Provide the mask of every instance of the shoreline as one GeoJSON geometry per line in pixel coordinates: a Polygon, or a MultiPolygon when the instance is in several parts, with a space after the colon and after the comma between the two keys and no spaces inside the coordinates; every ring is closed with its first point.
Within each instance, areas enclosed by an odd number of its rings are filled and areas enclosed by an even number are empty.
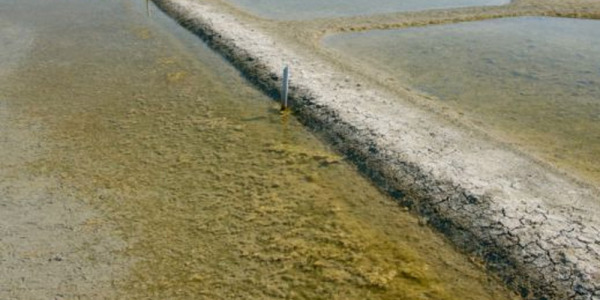
{"type": "Polygon", "coordinates": [[[338,150],[344,154],[378,185],[396,198],[401,204],[410,208],[451,240],[460,249],[483,260],[487,267],[523,296],[544,299],[600,299],[600,222],[593,218],[600,213],[600,192],[595,188],[581,185],[516,153],[458,127],[403,99],[391,101],[400,98],[397,94],[371,87],[333,66],[331,62],[307,51],[300,51],[267,33],[250,20],[223,12],[216,5],[199,3],[188,0],[154,0],[157,6],[206,41],[209,46],[227,58],[249,79],[270,95],[277,95],[280,84],[279,73],[286,63],[291,66],[290,99],[297,117],[308,126],[316,130],[338,150]]]}

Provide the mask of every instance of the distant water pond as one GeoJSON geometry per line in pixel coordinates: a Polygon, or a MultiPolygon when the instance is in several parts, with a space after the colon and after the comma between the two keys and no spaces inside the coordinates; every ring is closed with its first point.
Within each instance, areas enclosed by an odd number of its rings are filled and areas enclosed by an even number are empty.
{"type": "Polygon", "coordinates": [[[564,167],[596,182],[600,182],[600,34],[600,21],[541,17],[522,17],[405,29],[342,34],[324,38],[325,45],[338,51],[345,57],[388,72],[393,77],[437,98],[445,104],[454,108],[478,125],[560,167],[564,167]]]}
{"type": "Polygon", "coordinates": [[[227,0],[232,3],[256,15],[266,18],[284,20],[296,20],[320,18],[377,14],[407,11],[416,11],[434,9],[443,9],[476,6],[483,6],[502,5],[510,3],[510,0],[430,0],[426,1],[418,0],[402,0],[398,1],[386,0],[372,0],[370,1],[362,0],[282,0],[227,0]]]}

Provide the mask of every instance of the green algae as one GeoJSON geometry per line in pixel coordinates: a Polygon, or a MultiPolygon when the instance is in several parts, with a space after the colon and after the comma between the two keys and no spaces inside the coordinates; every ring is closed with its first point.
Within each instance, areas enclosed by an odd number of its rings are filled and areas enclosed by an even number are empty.
{"type": "Polygon", "coordinates": [[[91,234],[105,224],[113,224],[128,245],[126,250],[112,254],[128,256],[135,263],[124,279],[113,283],[121,299],[508,299],[514,296],[445,241],[379,191],[291,117],[279,113],[276,104],[250,86],[220,58],[156,11],[153,19],[146,19],[145,3],[111,0],[96,2],[65,0],[51,2],[35,1],[12,6],[7,20],[29,24],[37,31],[33,49],[25,63],[0,83],[2,95],[13,112],[43,124],[49,135],[41,137],[52,149],[29,165],[29,171],[59,178],[63,186],[55,192],[68,193],[99,210],[103,215],[84,224],[91,234]],[[32,13],[43,10],[46,15],[32,13]]]}

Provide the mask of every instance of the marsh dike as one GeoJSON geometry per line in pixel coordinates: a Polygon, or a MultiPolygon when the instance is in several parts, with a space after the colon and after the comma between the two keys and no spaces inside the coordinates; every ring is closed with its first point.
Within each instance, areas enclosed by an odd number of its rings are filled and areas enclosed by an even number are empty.
{"type": "Polygon", "coordinates": [[[600,299],[600,217],[600,192],[597,188],[581,184],[516,152],[490,141],[468,130],[451,125],[437,116],[398,99],[395,94],[362,85],[324,60],[298,47],[288,46],[263,32],[250,21],[222,12],[219,7],[190,0],[153,0],[160,8],[219,52],[265,92],[276,96],[281,85],[281,71],[286,63],[291,66],[290,101],[298,118],[308,126],[319,131],[329,142],[348,157],[377,184],[445,235],[460,249],[484,261],[486,266],[526,299],[600,299]]]}

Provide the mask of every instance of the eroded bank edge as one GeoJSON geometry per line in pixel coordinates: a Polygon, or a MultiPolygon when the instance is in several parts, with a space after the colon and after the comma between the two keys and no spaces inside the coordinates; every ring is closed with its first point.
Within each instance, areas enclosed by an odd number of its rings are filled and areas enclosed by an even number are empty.
{"type": "MultiPolygon", "coordinates": [[[[495,204],[493,200],[470,191],[452,182],[435,178],[416,163],[402,160],[389,149],[381,149],[376,141],[377,133],[371,131],[364,126],[356,126],[342,119],[334,108],[319,103],[310,89],[291,83],[290,97],[298,117],[308,126],[317,130],[340,151],[349,157],[366,174],[404,205],[410,207],[428,220],[430,224],[443,233],[463,250],[484,260],[488,268],[501,276],[506,283],[526,297],[542,299],[599,299],[600,287],[594,282],[595,278],[577,265],[546,245],[553,242],[535,232],[536,220],[544,221],[557,218],[569,222],[563,218],[548,215],[542,210],[536,212],[526,211],[524,217],[515,219],[515,226],[499,221],[506,212],[495,204]],[[523,244],[521,237],[528,234],[527,242],[537,235],[540,241],[523,244]]],[[[225,36],[214,27],[211,20],[205,20],[197,14],[193,14],[184,6],[173,0],[154,0],[158,6],[185,27],[196,34],[227,59],[260,88],[272,96],[277,96],[280,80],[277,72],[245,49],[238,46],[233,38],[225,36]]],[[[574,244],[583,243],[577,239],[577,233],[587,228],[574,228],[570,230],[557,232],[557,237],[573,240],[574,244]]],[[[593,245],[598,241],[587,241],[593,245]]]]}

